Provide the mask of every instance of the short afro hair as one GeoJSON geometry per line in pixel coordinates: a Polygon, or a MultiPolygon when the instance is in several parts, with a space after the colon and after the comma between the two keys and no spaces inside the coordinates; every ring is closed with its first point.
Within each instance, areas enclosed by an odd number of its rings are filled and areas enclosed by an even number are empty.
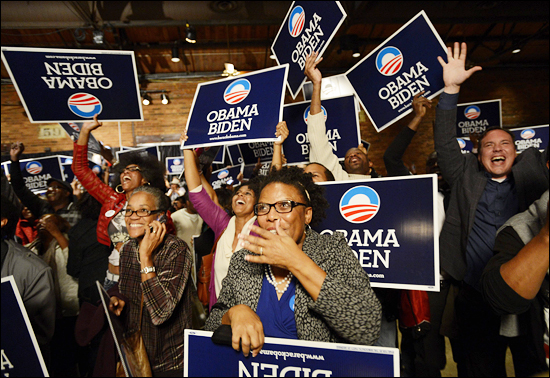
{"type": "Polygon", "coordinates": [[[116,187],[120,184],[120,175],[128,165],[133,164],[137,165],[140,169],[141,175],[148,181],[151,186],[159,189],[164,192],[166,191],[166,187],[164,177],[165,167],[157,158],[144,151],[136,151],[134,152],[130,152],[120,155],[120,160],[113,168],[113,172],[116,173],[113,182],[113,186],[116,187]]]}
{"type": "Polygon", "coordinates": [[[313,174],[307,173],[301,168],[294,166],[283,166],[281,169],[272,171],[261,181],[259,193],[268,185],[274,183],[281,183],[293,186],[300,192],[307,205],[312,207],[312,216],[311,225],[314,226],[320,223],[326,217],[325,210],[330,206],[324,195],[325,187],[315,184],[312,180],[313,174]]]}

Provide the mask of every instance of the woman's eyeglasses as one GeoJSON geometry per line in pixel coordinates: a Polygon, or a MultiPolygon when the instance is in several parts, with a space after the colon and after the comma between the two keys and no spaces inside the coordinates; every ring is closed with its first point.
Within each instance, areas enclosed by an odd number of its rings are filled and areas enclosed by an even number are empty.
{"type": "Polygon", "coordinates": [[[283,201],[279,201],[273,204],[259,203],[254,206],[254,211],[256,216],[260,216],[265,215],[269,213],[273,206],[278,213],[289,213],[296,207],[301,205],[307,207],[307,205],[303,203],[299,203],[291,200],[287,200],[283,201]]]}
{"type": "Polygon", "coordinates": [[[158,210],[150,210],[144,209],[134,210],[128,209],[124,209],[120,212],[126,217],[130,217],[135,213],[136,213],[138,217],[144,217],[161,212],[163,210],[156,209],[158,210]]]}
{"type": "Polygon", "coordinates": [[[133,166],[131,167],[125,167],[121,173],[123,173],[127,171],[130,172],[134,172],[136,171],[141,172],[141,169],[137,166],[133,166]]]}

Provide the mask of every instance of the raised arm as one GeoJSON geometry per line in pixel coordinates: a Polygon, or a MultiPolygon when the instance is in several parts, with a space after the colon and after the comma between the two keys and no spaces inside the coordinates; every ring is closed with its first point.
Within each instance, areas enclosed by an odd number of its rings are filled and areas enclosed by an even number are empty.
{"type": "Polygon", "coordinates": [[[425,92],[423,91],[414,96],[412,105],[415,115],[407,127],[403,128],[387,149],[384,155],[384,161],[388,175],[391,176],[403,176],[411,174],[403,162],[402,158],[412,139],[416,133],[421,122],[426,113],[427,108],[431,108],[431,100],[421,96],[425,92]]]}
{"type": "Polygon", "coordinates": [[[464,43],[454,43],[454,50],[448,46],[447,63],[440,57],[437,58],[443,68],[443,77],[445,85],[444,93],[440,96],[440,100],[436,109],[436,117],[434,127],[434,142],[438,157],[438,164],[440,165],[443,177],[451,186],[460,175],[463,169],[464,160],[456,139],[456,110],[460,88],[464,81],[468,79],[475,72],[482,69],[478,66],[465,70],[467,45],[464,43]]]}
{"type": "Polygon", "coordinates": [[[288,129],[285,121],[277,123],[275,136],[281,139],[275,142],[274,141],[273,152],[273,156],[271,165],[270,169],[274,169],[278,170],[282,167],[283,163],[282,145],[284,141],[285,141],[289,134],[289,130],[288,129]]]}

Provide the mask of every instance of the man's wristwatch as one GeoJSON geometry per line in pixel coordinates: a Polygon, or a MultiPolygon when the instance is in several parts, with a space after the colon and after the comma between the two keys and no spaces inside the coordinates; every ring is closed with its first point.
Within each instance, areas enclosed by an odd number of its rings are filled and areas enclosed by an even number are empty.
{"type": "Polygon", "coordinates": [[[156,270],[154,266],[148,266],[144,268],[139,272],[142,274],[146,274],[154,272],[156,272],[156,270]]]}

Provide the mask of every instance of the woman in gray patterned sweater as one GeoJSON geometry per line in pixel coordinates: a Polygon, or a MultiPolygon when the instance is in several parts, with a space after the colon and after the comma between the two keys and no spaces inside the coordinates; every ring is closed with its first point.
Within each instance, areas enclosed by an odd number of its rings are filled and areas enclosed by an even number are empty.
{"type": "Polygon", "coordinates": [[[262,348],[265,336],[329,342],[340,342],[372,345],[379,337],[381,317],[381,306],[370,286],[369,280],[342,234],[321,235],[311,229],[308,224],[315,224],[324,217],[328,203],[324,197],[324,188],[313,183],[311,175],[296,167],[284,167],[278,171],[271,172],[262,184],[258,203],[254,208],[260,227],[252,226],[251,230],[259,236],[239,236],[243,248],[233,255],[227,275],[223,282],[220,296],[207,321],[206,330],[214,331],[222,324],[232,325],[232,347],[238,351],[241,342],[244,355],[248,356],[250,350],[255,357],[262,348]]]}

